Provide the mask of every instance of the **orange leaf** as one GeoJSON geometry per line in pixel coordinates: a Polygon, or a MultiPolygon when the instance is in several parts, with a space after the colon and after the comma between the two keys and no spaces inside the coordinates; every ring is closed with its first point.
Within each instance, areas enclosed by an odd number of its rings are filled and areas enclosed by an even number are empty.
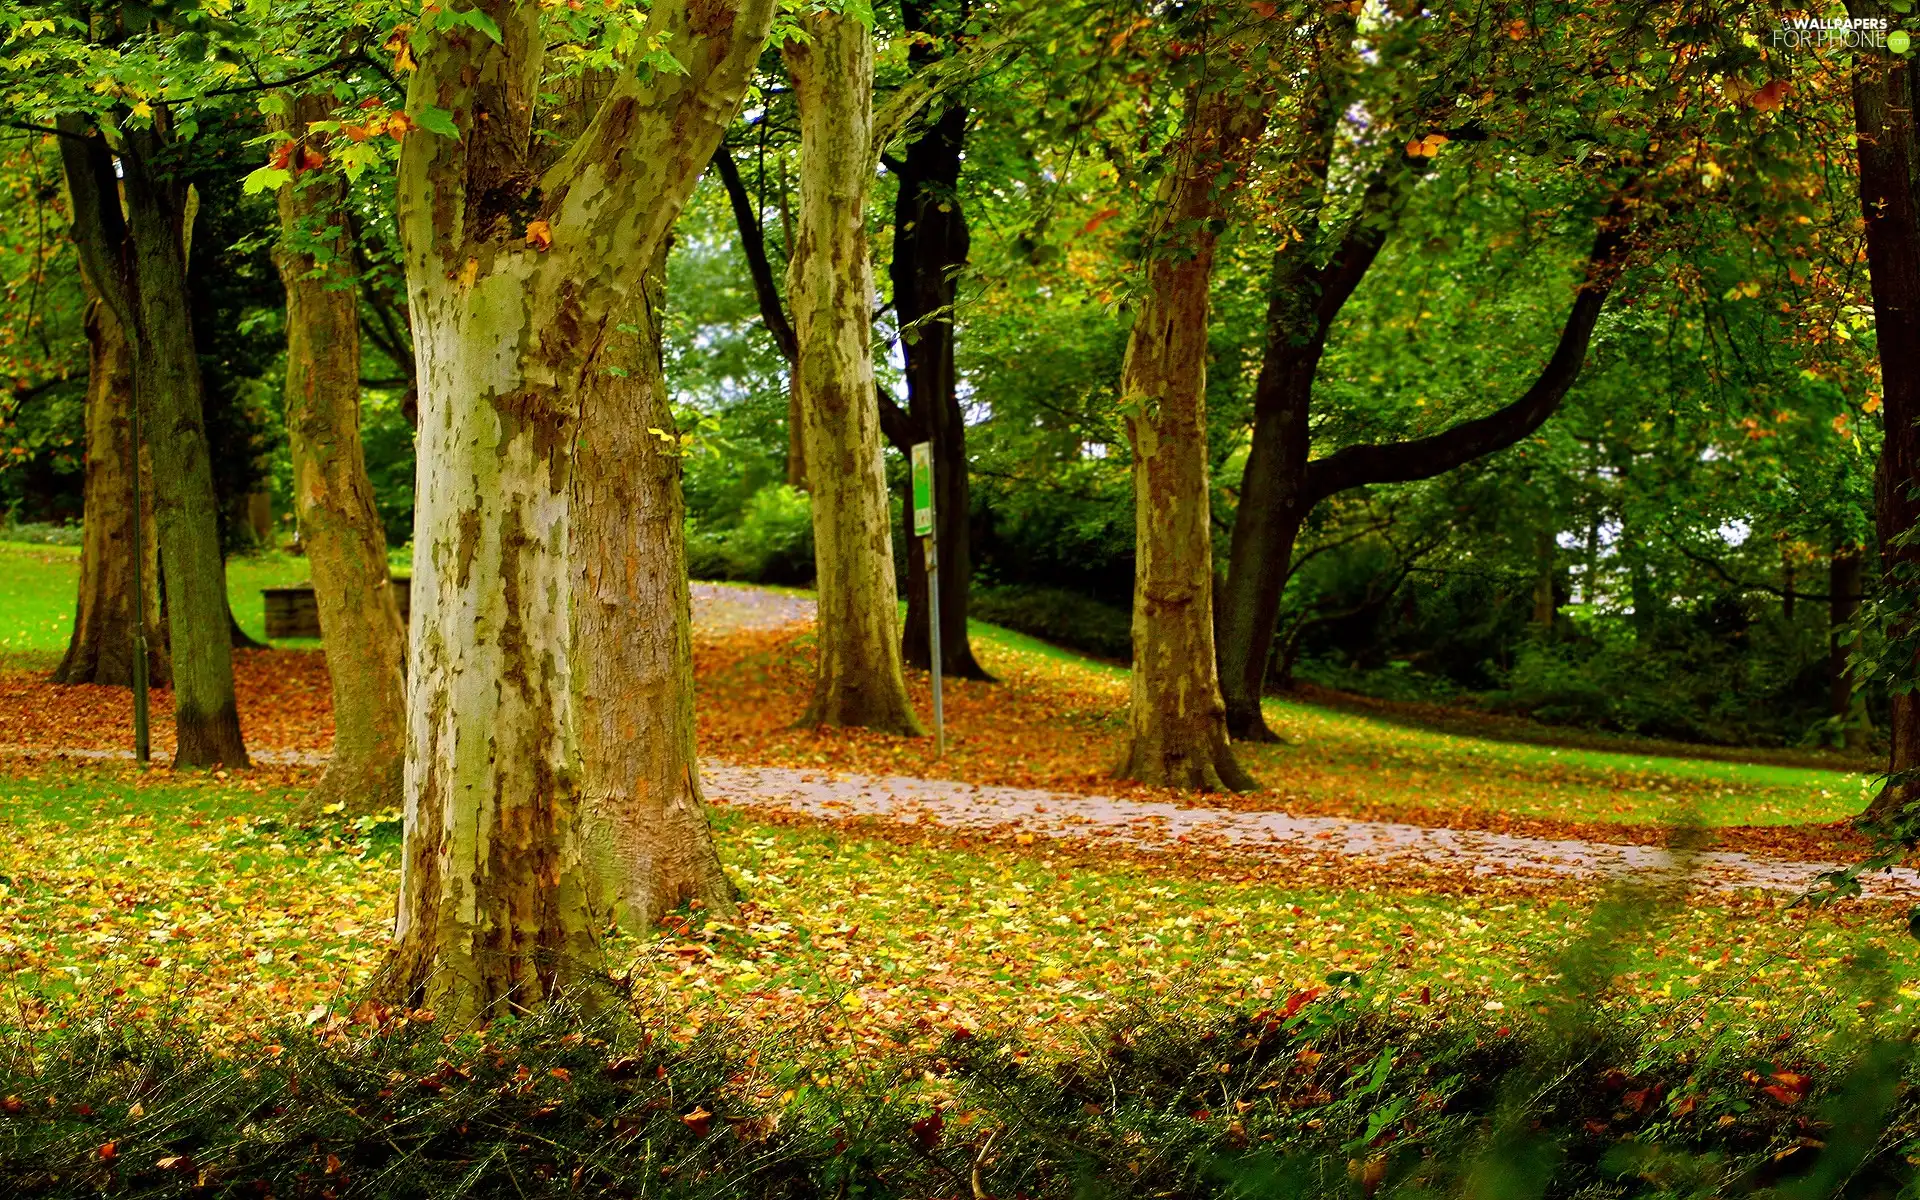
{"type": "Polygon", "coordinates": [[[702,1107],[697,1107],[692,1111],[684,1115],[679,1119],[698,1137],[706,1137],[710,1130],[710,1123],[712,1114],[702,1107]]]}
{"type": "Polygon", "coordinates": [[[1762,112],[1771,111],[1780,107],[1791,86],[1786,79],[1776,79],[1755,91],[1750,98],[1750,102],[1755,109],[1762,112]]]}
{"type": "Polygon", "coordinates": [[[103,1161],[111,1161],[117,1157],[117,1146],[115,1142],[110,1141],[102,1144],[98,1147],[98,1157],[103,1161]]]}
{"type": "Polygon", "coordinates": [[[539,251],[545,252],[552,245],[552,237],[549,223],[543,219],[536,219],[527,224],[525,238],[526,244],[539,251]]]}

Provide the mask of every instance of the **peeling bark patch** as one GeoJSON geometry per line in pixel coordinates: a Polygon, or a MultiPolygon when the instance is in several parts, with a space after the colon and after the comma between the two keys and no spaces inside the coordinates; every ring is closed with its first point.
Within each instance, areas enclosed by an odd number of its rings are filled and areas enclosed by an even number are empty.
{"type": "Polygon", "coordinates": [[[564,488],[568,477],[567,460],[571,415],[550,389],[522,388],[491,398],[502,429],[496,453],[504,458],[511,443],[522,435],[530,436],[535,456],[547,462],[549,491],[556,494],[564,488]]]}
{"type": "Polygon", "coordinates": [[[535,543],[528,534],[517,511],[510,509],[503,517],[500,538],[500,563],[499,576],[505,617],[501,627],[502,678],[530,705],[536,703],[531,656],[532,652],[524,616],[527,598],[523,578],[523,552],[535,543]]]}
{"type": "Polygon", "coordinates": [[[688,23],[690,31],[698,37],[711,37],[731,31],[734,21],[736,3],[732,0],[695,0],[688,8],[688,23]]]}
{"type": "Polygon", "coordinates": [[[478,502],[460,515],[456,581],[458,587],[464,589],[469,585],[472,565],[479,546],[481,519],[478,502]]]}

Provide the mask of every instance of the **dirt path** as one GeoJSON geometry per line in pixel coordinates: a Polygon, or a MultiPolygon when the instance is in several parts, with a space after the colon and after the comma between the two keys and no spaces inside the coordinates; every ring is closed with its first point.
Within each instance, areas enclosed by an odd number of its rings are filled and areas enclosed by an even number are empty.
{"type": "MultiPolygon", "coordinates": [[[[1406,865],[1447,872],[1584,881],[1636,877],[1668,882],[1686,875],[1698,889],[1723,892],[1750,889],[1799,894],[1819,872],[1837,869],[1841,864],[1764,859],[1733,852],[1702,851],[1683,864],[1662,847],[1541,838],[1377,821],[1187,807],[1164,801],[1145,801],[902,777],[883,778],[830,772],[707,764],[701,770],[708,800],[749,811],[832,821],[863,819],[971,833],[1021,834],[1150,852],[1201,847],[1245,858],[1359,860],[1373,866],[1406,865]]],[[[1920,872],[1903,868],[1872,878],[1865,890],[1876,899],[1920,898],[1920,872]]]]}

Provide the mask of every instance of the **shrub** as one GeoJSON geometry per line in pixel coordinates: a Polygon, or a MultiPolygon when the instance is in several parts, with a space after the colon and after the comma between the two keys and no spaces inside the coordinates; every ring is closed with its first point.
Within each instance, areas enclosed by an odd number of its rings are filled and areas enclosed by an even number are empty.
{"type": "Polygon", "coordinates": [[[0,523],[0,541],[45,545],[76,546],[81,545],[83,540],[83,527],[79,522],[72,523],[0,523]]]}
{"type": "Polygon", "coordinates": [[[705,527],[690,521],[687,538],[688,571],[691,578],[794,585],[809,583],[814,576],[813,543],[809,495],[782,482],[761,487],[749,500],[736,525],[719,528],[705,527]]]}
{"type": "Polygon", "coordinates": [[[1065,589],[1003,586],[975,586],[970,595],[970,616],[1002,626],[1072,649],[1123,662],[1131,659],[1131,614],[1125,610],[1065,589]]]}

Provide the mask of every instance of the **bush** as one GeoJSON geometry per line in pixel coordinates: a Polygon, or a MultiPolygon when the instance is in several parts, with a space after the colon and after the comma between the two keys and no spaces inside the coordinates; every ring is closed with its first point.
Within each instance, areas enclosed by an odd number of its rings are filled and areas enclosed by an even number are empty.
{"type": "Polygon", "coordinates": [[[814,578],[814,562],[810,499],[806,493],[783,483],[765,485],[750,498],[736,525],[720,528],[703,527],[690,520],[687,538],[688,571],[690,578],[793,585],[804,585],[814,578]]]}
{"type": "Polygon", "coordinates": [[[1000,586],[975,586],[970,595],[970,616],[1099,657],[1125,662],[1131,659],[1131,614],[1125,610],[1065,589],[1000,586]]]}
{"type": "Polygon", "coordinates": [[[6,523],[0,524],[0,541],[45,545],[76,546],[81,545],[83,540],[83,527],[79,522],[69,523],[26,523],[20,524],[6,523]]]}

